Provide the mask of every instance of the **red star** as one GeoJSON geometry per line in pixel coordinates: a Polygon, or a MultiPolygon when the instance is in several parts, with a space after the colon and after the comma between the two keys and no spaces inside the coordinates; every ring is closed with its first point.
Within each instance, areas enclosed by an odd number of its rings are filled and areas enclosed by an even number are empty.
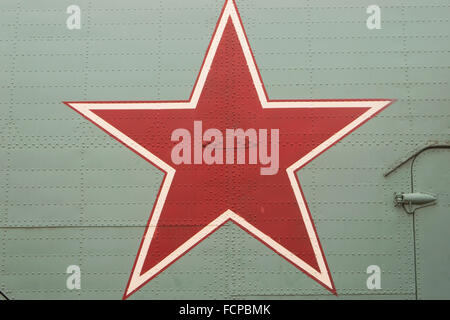
{"type": "Polygon", "coordinates": [[[71,107],[164,172],[165,176],[146,229],[124,296],[128,297],[225,223],[230,220],[262,242],[332,292],[336,293],[311,216],[295,172],[391,103],[391,100],[268,100],[234,2],[227,0],[223,10],[189,101],[97,102],[65,102],[71,107]],[[193,131],[194,121],[202,121],[203,129],[218,128],[223,134],[227,128],[279,129],[279,171],[272,175],[260,175],[260,165],[250,164],[174,164],[170,154],[177,142],[171,141],[172,132],[180,127],[193,131]]]}

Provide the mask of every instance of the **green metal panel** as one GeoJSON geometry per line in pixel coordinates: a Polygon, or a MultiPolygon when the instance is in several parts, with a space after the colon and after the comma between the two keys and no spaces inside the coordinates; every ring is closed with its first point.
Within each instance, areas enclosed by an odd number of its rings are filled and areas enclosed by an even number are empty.
{"type": "MultiPolygon", "coordinates": [[[[396,298],[409,299],[420,298],[448,298],[448,232],[448,180],[441,174],[448,171],[448,155],[444,152],[431,152],[418,159],[415,175],[418,190],[439,193],[438,206],[417,213],[414,230],[412,217],[393,206],[393,192],[409,191],[409,171],[404,165],[387,179],[382,176],[389,166],[429,140],[449,141],[449,6],[447,0],[376,1],[382,9],[382,30],[368,30],[366,9],[373,1],[237,0],[237,5],[270,99],[326,99],[395,98],[397,102],[301,170],[299,175],[339,296],[335,297],[272,251],[231,223],[225,225],[135,294],[134,299],[231,299],[235,298],[312,299],[396,298]],[[382,271],[381,290],[369,290],[366,285],[368,265],[379,265],[382,271]],[[414,254],[416,240],[417,282],[414,254]]],[[[74,100],[182,100],[189,96],[221,9],[224,0],[160,1],[62,0],[2,0],[0,7],[0,210],[0,289],[13,299],[121,299],[145,226],[163,177],[162,173],[60,102],[74,100]],[[82,11],[82,30],[67,30],[65,23],[69,4],[78,4],[82,11]],[[66,269],[70,264],[81,267],[81,290],[68,290],[66,269]]]]}
{"type": "Polygon", "coordinates": [[[415,162],[414,169],[414,190],[433,193],[438,196],[438,200],[435,206],[425,208],[417,211],[415,218],[415,227],[417,279],[418,299],[450,299],[449,289],[450,271],[448,267],[450,263],[450,254],[448,230],[448,226],[450,225],[449,198],[448,188],[450,179],[450,172],[448,168],[450,154],[448,150],[431,150],[419,156],[415,162]]]}

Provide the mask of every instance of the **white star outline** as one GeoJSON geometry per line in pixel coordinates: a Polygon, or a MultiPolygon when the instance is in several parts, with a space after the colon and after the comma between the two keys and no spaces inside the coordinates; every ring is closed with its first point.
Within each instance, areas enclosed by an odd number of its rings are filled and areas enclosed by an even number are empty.
{"type": "Polygon", "coordinates": [[[388,99],[342,100],[269,100],[251,50],[234,0],[226,0],[221,14],[189,100],[183,101],[103,101],[63,102],[67,105],[95,124],[116,139],[166,173],[147,225],[123,298],[127,298],[183,255],[225,223],[231,220],[330,291],[336,294],[335,288],[308,208],[295,172],[382,110],[395,101],[388,99]],[[169,190],[176,170],[120,131],[95,114],[90,110],[114,110],[195,109],[200,97],[218,46],[229,18],[230,18],[235,29],[249,69],[262,108],[368,108],[368,110],[308,153],[286,169],[292,187],[320,270],[314,268],[258,229],[236,213],[230,210],[224,212],[153,267],[143,274],[141,272],[169,190]]]}

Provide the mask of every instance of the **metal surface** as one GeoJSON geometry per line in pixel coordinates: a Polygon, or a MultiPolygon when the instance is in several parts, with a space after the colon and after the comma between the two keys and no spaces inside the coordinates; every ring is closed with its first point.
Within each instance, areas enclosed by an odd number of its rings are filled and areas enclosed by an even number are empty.
{"type": "Polygon", "coordinates": [[[450,223],[449,200],[449,189],[450,173],[448,169],[448,165],[450,157],[449,152],[445,150],[434,150],[417,157],[414,174],[414,181],[417,187],[435,193],[439,197],[439,201],[433,206],[426,208],[426,212],[418,212],[415,216],[415,237],[417,252],[417,277],[418,299],[449,299],[448,280],[450,277],[450,272],[448,266],[450,262],[450,250],[448,245],[449,241],[447,228],[450,223]],[[428,166],[432,166],[436,170],[441,170],[440,176],[434,176],[429,174],[428,166]]]}
{"type": "MultiPolygon", "coordinates": [[[[366,8],[373,3],[357,1],[237,0],[239,11],[269,96],[273,99],[353,99],[389,97],[397,102],[302,169],[298,174],[339,295],[334,296],[268,248],[232,223],[227,223],[135,294],[133,299],[336,299],[447,298],[450,291],[448,237],[448,151],[432,150],[417,158],[413,178],[416,191],[436,193],[440,201],[425,214],[413,218],[392,206],[392,193],[411,188],[409,167],[401,166],[387,180],[383,175],[385,168],[412,150],[432,140],[449,141],[450,7],[447,0],[376,1],[382,10],[382,30],[368,30],[366,8]],[[381,270],[381,289],[368,289],[366,269],[377,264],[381,270]]],[[[11,299],[121,299],[147,220],[163,178],[162,173],[61,103],[72,100],[182,100],[189,96],[224,1],[142,1],[80,0],[82,26],[80,30],[66,29],[67,7],[73,2],[2,0],[0,7],[0,194],[0,290],[11,299]],[[81,269],[81,289],[68,290],[66,269],[75,264],[81,269]]]]}
{"type": "Polygon", "coordinates": [[[416,193],[396,193],[394,196],[394,202],[395,206],[399,206],[403,207],[406,213],[410,214],[414,214],[418,210],[435,204],[437,199],[436,195],[414,192],[416,193]]]}

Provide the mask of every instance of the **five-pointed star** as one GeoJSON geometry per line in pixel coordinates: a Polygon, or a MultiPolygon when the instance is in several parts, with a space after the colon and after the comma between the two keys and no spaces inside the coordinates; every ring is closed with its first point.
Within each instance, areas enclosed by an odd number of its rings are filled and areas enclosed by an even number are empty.
{"type": "Polygon", "coordinates": [[[232,221],[332,292],[336,292],[311,216],[295,172],[391,103],[391,100],[269,100],[256,65],[234,1],[227,0],[224,7],[190,98],[186,101],[100,102],[65,102],[71,107],[128,147],[164,172],[165,176],[142,240],[124,296],[128,297],[229,220],[232,221]],[[223,132],[228,128],[279,128],[279,169],[276,175],[261,175],[259,165],[198,164],[174,164],[171,159],[171,151],[176,143],[171,141],[171,133],[178,128],[192,129],[195,120],[202,120],[204,128],[217,128],[223,132]]]}

